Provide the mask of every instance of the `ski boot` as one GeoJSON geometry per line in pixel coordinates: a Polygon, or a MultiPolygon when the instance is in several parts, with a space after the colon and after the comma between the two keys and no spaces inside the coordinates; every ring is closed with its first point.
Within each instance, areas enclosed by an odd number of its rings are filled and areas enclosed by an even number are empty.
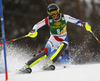
{"type": "Polygon", "coordinates": [[[55,66],[54,66],[52,61],[49,61],[44,67],[43,65],[43,70],[50,70],[48,71],[52,70],[55,70],[55,66]]]}
{"type": "Polygon", "coordinates": [[[31,73],[32,71],[32,70],[27,64],[25,65],[24,65],[22,69],[18,70],[21,72],[19,73],[31,73]]]}
{"type": "Polygon", "coordinates": [[[61,64],[68,64],[70,60],[69,53],[68,52],[64,52],[58,59],[58,62],[61,64]]]}

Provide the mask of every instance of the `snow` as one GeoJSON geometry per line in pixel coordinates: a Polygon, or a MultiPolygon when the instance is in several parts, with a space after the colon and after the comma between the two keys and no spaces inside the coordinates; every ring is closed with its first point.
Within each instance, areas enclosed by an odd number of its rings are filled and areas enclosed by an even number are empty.
{"type": "MultiPolygon", "coordinates": [[[[100,64],[88,64],[86,65],[67,65],[67,67],[65,68],[58,68],[57,70],[53,71],[40,71],[42,70],[38,71],[34,71],[30,74],[19,74],[16,72],[9,73],[9,77],[8,81],[100,81],[100,64]]],[[[0,81],[5,81],[4,78],[4,74],[0,74],[0,81]]],[[[33,67],[32,69],[34,69],[33,67]]]]}
{"type": "MultiPolygon", "coordinates": [[[[52,71],[42,71],[41,66],[42,68],[44,61],[45,63],[47,59],[44,59],[37,64],[33,67],[32,66],[32,70],[33,70],[31,74],[20,74],[18,73],[18,69],[20,69],[31,56],[28,55],[29,52],[26,49],[26,52],[24,48],[24,50],[18,47],[19,48],[15,48],[15,46],[11,46],[7,48],[7,56],[8,72],[8,81],[100,81],[100,66],[99,62],[98,64],[88,64],[80,65],[66,64],[66,68],[61,67],[64,65],[56,65],[56,70],[52,71]]],[[[5,74],[0,74],[0,81],[5,81],[5,74]]]]}

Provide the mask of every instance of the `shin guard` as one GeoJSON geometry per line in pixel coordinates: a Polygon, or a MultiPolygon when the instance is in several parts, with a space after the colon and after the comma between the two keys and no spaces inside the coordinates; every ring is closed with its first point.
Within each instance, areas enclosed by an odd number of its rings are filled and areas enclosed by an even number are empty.
{"type": "Polygon", "coordinates": [[[40,54],[31,59],[26,63],[30,68],[38,62],[43,59],[47,57],[47,55],[46,51],[42,51],[40,54]]]}
{"type": "Polygon", "coordinates": [[[66,49],[67,45],[66,43],[62,43],[56,51],[50,58],[53,62],[54,63],[61,55],[64,51],[66,49]]]}

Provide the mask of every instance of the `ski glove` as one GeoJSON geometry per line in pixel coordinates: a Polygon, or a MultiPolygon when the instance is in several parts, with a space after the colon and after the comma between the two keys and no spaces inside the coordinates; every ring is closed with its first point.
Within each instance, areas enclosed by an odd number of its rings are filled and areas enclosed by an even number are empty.
{"type": "Polygon", "coordinates": [[[86,22],[84,23],[83,24],[83,28],[84,26],[86,30],[90,32],[91,32],[91,26],[86,22]]]}
{"type": "Polygon", "coordinates": [[[27,36],[32,37],[30,38],[35,38],[38,34],[38,32],[34,29],[30,31],[27,36]]]}

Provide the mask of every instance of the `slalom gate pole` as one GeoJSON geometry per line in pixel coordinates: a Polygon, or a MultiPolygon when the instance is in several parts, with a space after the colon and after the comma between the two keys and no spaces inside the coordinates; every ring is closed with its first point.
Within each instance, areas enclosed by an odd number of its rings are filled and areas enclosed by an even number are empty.
{"type": "Polygon", "coordinates": [[[0,9],[1,19],[1,23],[2,35],[3,44],[4,56],[5,69],[5,80],[7,81],[8,79],[8,75],[7,66],[6,53],[5,41],[5,37],[4,24],[3,12],[2,5],[2,0],[0,0],[0,9]]]}

